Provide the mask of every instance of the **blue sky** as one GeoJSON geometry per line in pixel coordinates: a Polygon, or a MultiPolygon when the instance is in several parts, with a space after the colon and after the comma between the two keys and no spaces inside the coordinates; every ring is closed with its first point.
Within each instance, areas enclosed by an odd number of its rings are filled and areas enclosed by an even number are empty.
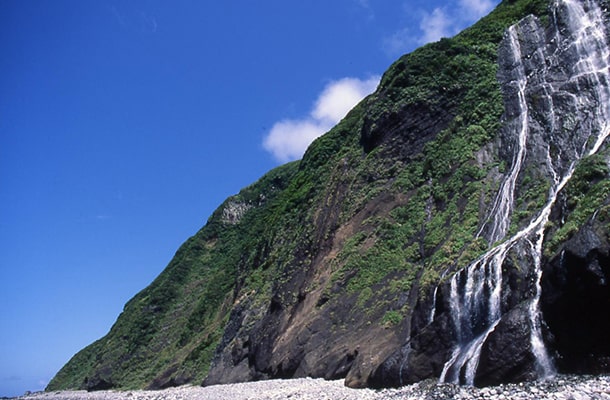
{"type": "Polygon", "coordinates": [[[356,101],[374,89],[379,77],[396,58],[424,43],[452,35],[489,11],[495,0],[419,1],[390,0],[232,1],[5,0],[0,3],[0,279],[4,287],[0,294],[0,396],[16,396],[27,390],[41,390],[72,355],[107,332],[127,301],[152,281],[167,264],[180,244],[196,232],[222,201],[279,164],[300,157],[308,142],[333,126],[356,101]]]}

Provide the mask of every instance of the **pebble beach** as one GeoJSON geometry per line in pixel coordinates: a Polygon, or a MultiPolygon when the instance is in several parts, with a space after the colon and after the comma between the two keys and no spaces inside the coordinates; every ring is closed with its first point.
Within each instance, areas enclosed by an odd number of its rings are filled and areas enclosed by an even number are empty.
{"type": "Polygon", "coordinates": [[[562,400],[610,400],[610,376],[559,376],[545,381],[502,385],[494,387],[478,388],[445,384],[438,384],[434,381],[426,381],[396,389],[373,390],[369,389],[352,389],[345,387],[343,381],[327,381],[320,379],[308,379],[274,380],[204,387],[194,386],[185,386],[156,391],[100,391],[94,392],[78,391],[38,392],[15,398],[22,400],[278,400],[282,399],[299,400],[431,400],[458,399],[504,400],[508,399],[529,400],[553,399],[562,400]]]}

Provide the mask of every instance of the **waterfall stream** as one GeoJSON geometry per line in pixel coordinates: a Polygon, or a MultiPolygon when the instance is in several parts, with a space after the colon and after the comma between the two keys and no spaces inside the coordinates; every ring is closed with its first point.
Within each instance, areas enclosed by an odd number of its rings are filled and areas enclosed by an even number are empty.
{"type": "Polygon", "coordinates": [[[503,239],[507,232],[510,222],[510,218],[514,201],[514,196],[516,181],[522,167],[525,156],[526,150],[528,131],[528,116],[529,110],[526,102],[525,91],[527,80],[524,67],[522,63],[523,58],[520,47],[515,27],[513,25],[508,32],[508,38],[514,59],[517,64],[517,71],[520,78],[517,82],[518,88],[517,92],[519,108],[519,115],[513,128],[518,133],[518,147],[509,173],[502,183],[494,205],[490,214],[493,219],[489,236],[489,242],[493,243],[503,239]]]}
{"type": "MultiPolygon", "coordinates": [[[[511,54],[513,81],[507,84],[518,105],[514,116],[507,126],[517,139],[510,169],[501,184],[485,226],[488,241],[493,247],[469,265],[454,274],[450,282],[449,310],[456,334],[456,345],[440,376],[442,382],[473,384],[481,352],[487,338],[496,328],[502,317],[502,266],[510,250],[524,251],[527,258],[531,260],[534,279],[534,292],[528,303],[531,353],[536,357],[538,377],[547,377],[555,372],[542,338],[539,305],[542,271],[541,261],[545,227],[558,195],[570,179],[579,159],[598,152],[610,132],[610,97],[609,52],[601,10],[594,0],[557,0],[553,6],[554,37],[547,49],[537,48],[542,60],[548,59],[540,70],[528,71],[525,64],[531,55],[523,54],[519,24],[510,27],[505,38],[511,54]],[[558,91],[572,100],[571,106],[589,117],[588,128],[575,131],[570,137],[572,152],[554,144],[562,158],[551,156],[551,143],[546,144],[546,171],[551,181],[548,196],[545,205],[526,226],[510,237],[506,238],[514,205],[515,189],[527,156],[529,139],[535,133],[530,131],[531,113],[528,92],[535,85],[543,87],[549,110],[537,111],[549,113],[550,127],[545,140],[552,142],[556,131],[555,125],[561,111],[554,108],[553,96],[558,91]],[[558,83],[549,77],[547,67],[554,64],[569,67],[569,75],[564,82],[558,83]]],[[[435,318],[433,310],[429,318],[435,318]]]]}

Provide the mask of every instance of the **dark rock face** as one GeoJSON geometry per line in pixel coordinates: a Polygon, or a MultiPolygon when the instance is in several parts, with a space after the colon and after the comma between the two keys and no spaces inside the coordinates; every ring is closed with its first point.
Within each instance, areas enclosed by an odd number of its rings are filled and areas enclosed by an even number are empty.
{"type": "Polygon", "coordinates": [[[384,113],[375,119],[367,118],[364,122],[364,127],[361,134],[361,143],[365,152],[369,152],[383,144],[384,156],[390,159],[408,159],[415,156],[421,152],[425,144],[440,131],[446,128],[453,118],[450,109],[445,109],[438,106],[432,106],[421,104],[414,104],[397,111],[389,113],[384,113]]]}
{"type": "Polygon", "coordinates": [[[476,386],[489,386],[501,382],[508,383],[534,380],[538,376],[535,369],[536,361],[531,350],[528,310],[523,305],[512,309],[502,317],[496,328],[489,336],[482,350],[477,371],[474,382],[476,386]]]}
{"type": "Polygon", "coordinates": [[[110,378],[110,371],[106,370],[107,371],[101,371],[96,375],[90,379],[85,380],[85,389],[88,391],[107,390],[111,389],[115,386],[110,378]]]}
{"type": "MultiPolygon", "coordinates": [[[[383,327],[369,327],[365,330],[366,321],[359,321],[355,323],[351,314],[354,302],[349,300],[320,309],[320,304],[324,305],[326,301],[322,289],[298,297],[295,304],[284,304],[279,293],[265,309],[257,309],[245,306],[231,317],[231,321],[242,321],[236,331],[225,330],[225,335],[212,363],[212,368],[203,383],[205,385],[275,378],[289,378],[310,377],[330,379],[346,379],[355,387],[364,386],[372,365],[387,354],[387,350],[397,346],[396,335],[384,331],[383,327]],[[342,324],[347,327],[348,320],[352,323],[349,330],[336,327],[342,324]],[[338,322],[336,315],[341,316],[338,322]]],[[[303,290],[301,286],[313,281],[312,277],[295,274],[283,289],[289,292],[303,290]]],[[[302,273],[314,273],[313,269],[302,273]]]]}
{"type": "MultiPolygon", "coordinates": [[[[503,277],[505,284],[502,303],[503,315],[493,331],[489,335],[482,348],[474,385],[485,386],[537,379],[535,360],[530,345],[530,327],[529,316],[525,300],[532,296],[534,278],[530,269],[520,270],[518,265],[525,266],[532,261],[527,259],[520,260],[518,250],[503,265],[503,277]]],[[[457,344],[455,326],[451,317],[450,294],[451,289],[448,283],[439,287],[435,311],[436,317],[430,322],[430,298],[421,298],[412,317],[413,328],[411,332],[410,341],[394,353],[379,366],[371,377],[369,383],[372,387],[401,386],[441,375],[445,364],[452,357],[452,350],[457,344]]],[[[457,374],[463,378],[464,370],[457,374]]]]}
{"type": "Polygon", "coordinates": [[[607,336],[610,331],[610,320],[608,312],[610,308],[610,245],[605,234],[601,234],[595,229],[604,226],[594,219],[579,230],[564,246],[560,254],[549,263],[543,283],[545,288],[542,300],[542,309],[552,337],[552,348],[556,353],[556,362],[558,370],[563,373],[598,373],[607,372],[610,368],[610,343],[607,336]]]}
{"type": "Polygon", "coordinates": [[[254,374],[251,367],[251,362],[248,357],[250,352],[250,341],[248,337],[240,334],[240,327],[245,323],[249,323],[254,316],[247,310],[247,304],[240,304],[231,311],[229,322],[225,328],[223,337],[219,345],[220,348],[226,348],[231,351],[217,352],[213,361],[215,365],[221,366],[222,368],[212,369],[204,381],[204,385],[229,383],[234,382],[240,382],[252,380],[254,374]]]}
{"type": "Polygon", "coordinates": [[[437,294],[439,301],[436,305],[437,318],[430,322],[431,296],[420,298],[412,317],[412,326],[408,341],[379,365],[370,377],[368,383],[372,387],[380,388],[385,386],[398,387],[430,378],[440,376],[445,361],[450,357],[451,347],[454,343],[455,329],[447,312],[448,305],[447,301],[448,297],[445,293],[449,288],[448,284],[439,287],[437,294]]]}
{"type": "Polygon", "coordinates": [[[168,369],[162,374],[153,380],[151,384],[145,389],[150,390],[159,390],[184,385],[191,381],[192,377],[187,375],[177,374],[178,369],[178,365],[174,365],[168,369]]]}

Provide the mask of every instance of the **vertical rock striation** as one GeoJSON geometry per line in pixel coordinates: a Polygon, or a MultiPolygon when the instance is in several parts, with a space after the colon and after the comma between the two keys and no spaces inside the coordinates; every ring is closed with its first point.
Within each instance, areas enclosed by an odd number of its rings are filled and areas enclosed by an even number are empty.
{"type": "MultiPolygon", "coordinates": [[[[505,128],[501,134],[500,154],[510,167],[502,181],[485,223],[479,232],[491,245],[490,249],[470,264],[458,269],[434,291],[434,318],[420,331],[411,331],[411,337],[400,352],[388,359],[377,374],[392,382],[414,381],[429,371],[438,372],[439,358],[445,360],[439,376],[442,382],[483,385],[547,377],[555,373],[555,366],[544,339],[545,326],[540,307],[545,258],[543,252],[547,225],[580,160],[594,155],[601,150],[609,134],[610,114],[610,82],[608,56],[607,20],[596,0],[556,0],[551,7],[551,17],[547,27],[537,18],[530,16],[509,28],[500,47],[498,77],[502,85],[505,101],[505,128]],[[529,218],[519,219],[515,217],[516,194],[523,191],[525,176],[533,172],[540,184],[549,188],[541,208],[535,210],[529,218]],[[424,357],[433,347],[436,357],[424,357]],[[443,312],[438,311],[437,301],[443,304],[443,312]],[[433,337],[444,339],[430,342],[433,337]]],[[[597,285],[607,287],[608,260],[606,248],[588,267],[598,280],[597,285]]],[[[573,288],[578,278],[566,279],[564,274],[562,283],[566,292],[583,292],[584,287],[573,288]]],[[[545,330],[549,341],[560,318],[550,303],[544,309],[555,318],[550,330],[545,330]]],[[[561,340],[566,341],[578,328],[569,333],[564,323],[561,340]]],[[[597,361],[593,370],[599,372],[605,368],[597,361]]],[[[605,322],[599,322],[594,330],[598,333],[605,322]]],[[[564,256],[558,267],[563,270],[564,256]]],[[[605,298],[598,289],[597,298],[605,298]]],[[[556,348],[556,357],[564,350],[556,348]]],[[[568,363],[560,362],[563,371],[568,363]]],[[[581,368],[580,373],[591,369],[581,368]]]]}

